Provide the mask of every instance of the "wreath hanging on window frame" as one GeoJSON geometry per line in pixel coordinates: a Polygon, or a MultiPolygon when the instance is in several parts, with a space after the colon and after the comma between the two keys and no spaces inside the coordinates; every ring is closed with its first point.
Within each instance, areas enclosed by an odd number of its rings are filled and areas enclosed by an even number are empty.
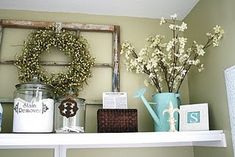
{"type": "Polygon", "coordinates": [[[90,54],[88,47],[88,43],[86,39],[80,36],[76,36],[76,35],[70,32],[63,29],[59,30],[54,27],[48,28],[50,29],[37,30],[33,32],[28,36],[28,40],[24,44],[23,49],[21,55],[17,57],[15,64],[18,69],[18,75],[20,83],[26,83],[32,81],[35,77],[41,82],[53,86],[56,96],[63,96],[72,91],[77,96],[83,88],[84,83],[87,83],[87,79],[91,77],[91,69],[94,65],[94,58],[90,54]],[[65,72],[60,72],[56,74],[52,73],[50,74],[44,69],[40,63],[40,56],[44,53],[49,53],[52,46],[58,49],[71,59],[69,63],[65,72]]]}

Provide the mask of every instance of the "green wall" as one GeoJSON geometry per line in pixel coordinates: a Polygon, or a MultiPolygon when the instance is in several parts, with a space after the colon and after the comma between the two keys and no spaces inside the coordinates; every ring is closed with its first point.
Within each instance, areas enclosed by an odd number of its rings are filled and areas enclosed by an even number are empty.
{"type": "MultiPolygon", "coordinates": [[[[104,24],[111,24],[120,25],[121,29],[121,41],[129,40],[139,49],[143,47],[146,37],[156,32],[167,35],[169,35],[168,29],[159,26],[159,20],[148,19],[144,18],[117,17],[111,16],[100,16],[81,14],[52,13],[42,12],[16,11],[4,10],[0,10],[0,19],[38,20],[44,21],[73,22],[85,23],[104,24]]],[[[82,156],[93,156],[98,157],[102,156],[119,157],[124,156],[137,157],[144,156],[153,157],[157,156],[166,157],[173,157],[177,156],[186,157],[193,157],[193,147],[179,147],[177,148],[153,148],[109,149],[75,149],[68,151],[69,157],[82,156]]],[[[121,68],[120,72],[121,80],[121,91],[126,91],[128,94],[128,100],[129,108],[138,108],[138,113],[139,131],[151,131],[153,130],[151,118],[142,103],[139,100],[132,98],[136,90],[141,88],[145,85],[143,83],[144,77],[141,75],[137,75],[126,71],[121,57],[121,68]]],[[[14,59],[15,55],[21,51],[21,46],[27,35],[29,30],[15,29],[5,29],[3,36],[3,44],[1,48],[1,59],[14,59]]],[[[104,69],[94,70],[94,77],[90,80],[89,85],[81,95],[85,98],[101,98],[102,91],[111,90],[111,79],[107,76],[109,78],[102,79],[104,74],[111,72],[104,69]],[[110,83],[98,81],[105,81],[109,79],[110,83]]],[[[108,60],[110,53],[110,40],[110,35],[106,34],[92,33],[85,33],[83,34],[91,45],[91,53],[99,60],[108,60]]],[[[18,83],[17,78],[17,72],[15,66],[0,65],[0,98],[4,97],[8,98],[12,96],[15,89],[14,85],[18,83]]],[[[24,150],[26,151],[18,150],[0,150],[0,157],[27,157],[34,156],[37,154],[47,157],[51,156],[51,150],[39,150],[44,154],[42,155],[34,150],[24,150]]],[[[101,107],[89,105],[87,108],[86,132],[96,132],[96,110],[101,107]]],[[[12,128],[12,109],[9,104],[5,104],[4,107],[3,132],[10,132],[12,128]]],[[[182,103],[188,103],[188,94],[187,79],[181,91],[182,103]]],[[[154,92],[153,88],[148,91],[147,96],[149,99],[154,92]]],[[[49,57],[54,59],[53,55],[49,57]]]]}
{"type": "Polygon", "coordinates": [[[209,107],[210,129],[221,129],[225,131],[227,140],[228,148],[194,148],[195,157],[209,157],[207,156],[219,157],[224,156],[229,157],[233,156],[232,146],[229,117],[228,110],[227,99],[224,76],[224,70],[229,67],[235,64],[235,55],[234,51],[235,47],[234,40],[235,42],[235,30],[234,32],[235,24],[234,16],[235,12],[234,8],[235,4],[235,1],[231,0],[201,0],[185,19],[188,24],[189,30],[187,33],[190,39],[203,43],[206,39],[204,35],[210,28],[217,24],[222,26],[224,28],[225,32],[224,38],[221,43],[220,47],[216,48],[210,48],[204,58],[205,68],[204,72],[198,73],[194,71],[188,76],[189,82],[190,103],[194,103],[209,102],[209,107]]]}

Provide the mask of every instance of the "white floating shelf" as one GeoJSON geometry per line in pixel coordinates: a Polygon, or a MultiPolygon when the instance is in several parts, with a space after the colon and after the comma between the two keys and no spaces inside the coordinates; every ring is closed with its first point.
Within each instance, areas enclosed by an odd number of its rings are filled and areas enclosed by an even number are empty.
{"type": "Polygon", "coordinates": [[[213,131],[202,131],[180,132],[149,132],[127,133],[96,133],[66,134],[13,134],[15,133],[8,134],[0,133],[0,149],[17,148],[54,148],[55,152],[54,157],[66,157],[66,148],[113,148],[136,147],[157,147],[196,146],[224,147],[226,147],[226,142],[225,135],[222,130],[215,130],[213,131]]]}

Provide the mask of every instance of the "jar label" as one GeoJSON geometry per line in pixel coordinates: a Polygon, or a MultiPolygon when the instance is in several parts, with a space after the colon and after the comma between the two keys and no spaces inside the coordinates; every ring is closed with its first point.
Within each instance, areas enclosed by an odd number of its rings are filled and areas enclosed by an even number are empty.
{"type": "Polygon", "coordinates": [[[50,106],[54,103],[53,99],[49,99],[35,100],[34,99],[30,102],[28,102],[20,98],[16,98],[14,101],[14,110],[17,114],[24,113],[36,113],[43,114],[47,112],[49,108],[48,109],[48,105],[50,106]]]}
{"type": "Polygon", "coordinates": [[[53,130],[54,100],[52,99],[39,99],[33,98],[30,102],[20,98],[15,98],[14,101],[14,106],[13,127],[13,132],[52,132],[53,130]]]}
{"type": "Polygon", "coordinates": [[[61,115],[67,117],[67,118],[75,116],[77,112],[79,109],[76,101],[70,98],[63,100],[58,108],[59,108],[60,112],[61,115]]]}

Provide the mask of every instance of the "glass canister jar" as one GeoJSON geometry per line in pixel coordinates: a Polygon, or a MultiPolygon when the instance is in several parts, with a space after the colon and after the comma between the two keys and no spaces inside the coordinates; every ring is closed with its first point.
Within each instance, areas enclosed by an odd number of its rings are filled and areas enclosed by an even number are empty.
{"type": "Polygon", "coordinates": [[[16,84],[16,90],[14,94],[14,107],[13,128],[13,132],[53,132],[54,109],[54,95],[52,89],[52,87],[48,85],[35,82],[30,83],[16,84]]]}
{"type": "Polygon", "coordinates": [[[55,109],[56,116],[55,117],[55,126],[56,132],[60,133],[60,132],[64,133],[73,132],[81,133],[84,132],[85,128],[85,116],[86,110],[85,99],[81,98],[77,98],[68,96],[68,97],[61,99],[55,103],[56,108],[55,109]]]}

